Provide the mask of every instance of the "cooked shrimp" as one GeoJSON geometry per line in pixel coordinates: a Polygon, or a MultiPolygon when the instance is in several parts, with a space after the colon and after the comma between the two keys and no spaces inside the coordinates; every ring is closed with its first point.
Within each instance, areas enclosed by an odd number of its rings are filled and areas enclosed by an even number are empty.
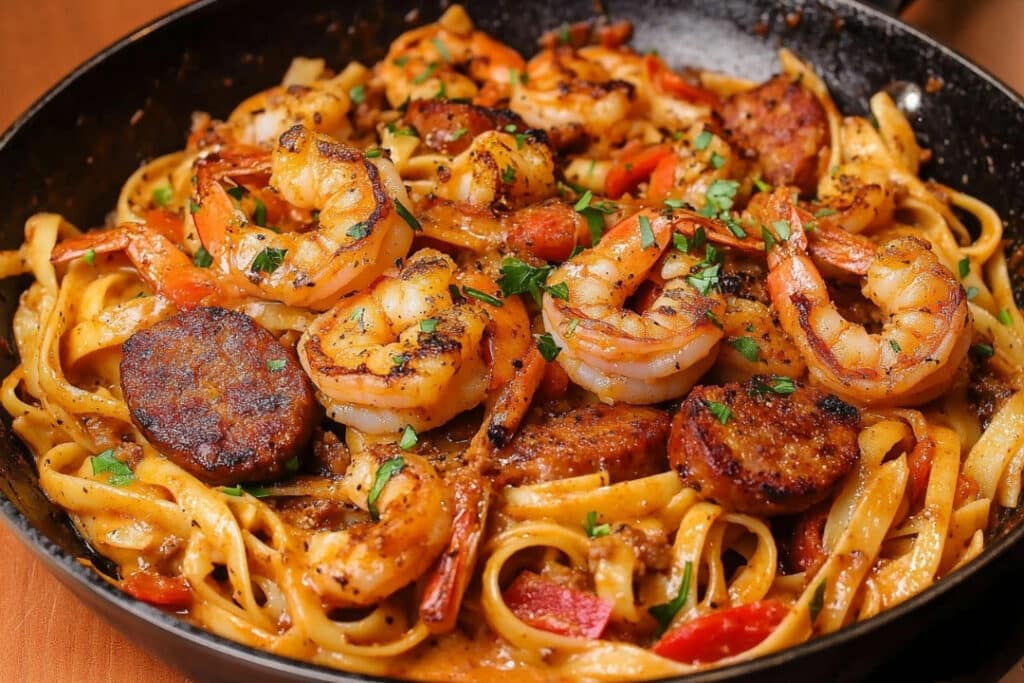
{"type": "Polygon", "coordinates": [[[437,187],[437,195],[445,199],[465,202],[477,207],[517,208],[541,201],[555,194],[554,163],[551,150],[544,142],[530,135],[516,136],[506,132],[490,131],[477,135],[468,149],[453,159],[445,180],[437,187]]]}
{"type": "Polygon", "coordinates": [[[209,270],[195,265],[192,257],[180,249],[167,238],[155,230],[141,224],[128,223],[109,230],[89,232],[81,236],[66,240],[56,245],[51,254],[51,261],[55,263],[65,262],[76,258],[123,251],[144,281],[156,294],[170,300],[178,309],[221,303],[230,295],[227,289],[209,270]]]}
{"type": "Polygon", "coordinates": [[[725,336],[715,368],[715,376],[723,381],[744,381],[756,375],[789,376],[795,379],[801,377],[806,369],[806,364],[799,351],[772,317],[769,307],[763,303],[735,296],[726,296],[726,312],[722,320],[725,336]]]}
{"type": "MultiPolygon", "coordinates": [[[[324,135],[316,134],[302,126],[294,126],[282,136],[272,155],[270,183],[285,201],[301,209],[319,210],[318,227],[306,232],[280,232],[254,224],[236,210],[215,172],[206,172],[210,159],[199,163],[197,187],[198,209],[194,216],[200,238],[218,266],[237,287],[257,297],[317,309],[326,309],[339,297],[367,286],[386,268],[407,253],[412,239],[412,228],[399,212],[408,212],[411,205],[398,172],[387,158],[368,159],[359,151],[324,135]]],[[[266,171],[266,161],[255,161],[232,172],[238,177],[266,171]]]]}
{"type": "Polygon", "coordinates": [[[843,318],[830,298],[825,282],[806,252],[806,239],[799,213],[792,205],[788,188],[775,191],[768,203],[768,224],[787,225],[791,234],[769,251],[768,289],[782,326],[800,350],[808,364],[812,381],[862,405],[917,405],[941,394],[949,385],[970,344],[970,318],[964,291],[954,274],[939,262],[927,243],[912,237],[897,238],[881,246],[867,269],[862,293],[879,307],[886,320],[877,335],[843,318]]]}
{"type": "Polygon", "coordinates": [[[389,270],[371,289],[344,300],[318,318],[307,329],[298,343],[299,357],[331,419],[371,434],[395,433],[410,425],[417,430],[435,428],[483,400],[489,381],[482,340],[490,319],[479,301],[460,296],[456,302],[449,288],[455,284],[456,266],[449,257],[429,248],[414,253],[400,270],[389,270]]]}
{"type": "Polygon", "coordinates": [[[407,100],[430,99],[442,91],[445,97],[453,99],[475,99],[482,104],[489,105],[506,95],[511,84],[524,69],[524,60],[516,51],[475,28],[462,6],[453,5],[434,23],[408,31],[392,42],[387,55],[377,66],[378,74],[385,85],[387,98],[392,107],[397,107],[407,100]],[[479,84],[484,84],[486,97],[481,101],[479,84]]]}
{"type": "Polygon", "coordinates": [[[596,247],[586,250],[554,271],[548,281],[550,287],[564,282],[568,290],[567,301],[545,294],[543,302],[543,324],[562,351],[556,358],[572,380],[607,402],[655,403],[682,395],[714,361],[723,330],[715,323],[725,313],[723,298],[709,290],[720,265],[707,263],[691,276],[697,258],[675,251],[662,260],[680,218],[646,209],[627,218],[606,233],[596,247]],[[665,287],[649,308],[640,314],[627,308],[627,302],[658,264],[665,287]],[[697,287],[706,278],[708,286],[697,287]]]}
{"type": "Polygon", "coordinates": [[[527,81],[515,85],[509,106],[531,126],[554,132],[558,138],[572,137],[572,131],[581,131],[593,138],[599,138],[630,115],[635,99],[635,88],[625,81],[612,79],[602,65],[588,60],[569,48],[545,49],[531,59],[526,67],[527,81]]]}
{"type": "Polygon", "coordinates": [[[412,582],[428,570],[448,542],[451,528],[453,501],[447,487],[426,459],[390,444],[365,444],[361,438],[350,438],[351,462],[340,485],[346,497],[361,508],[368,509],[368,495],[382,467],[391,460],[393,468],[400,457],[401,467],[388,478],[374,504],[379,512],[379,520],[336,531],[314,533],[309,539],[306,557],[311,570],[306,573],[326,603],[339,606],[363,606],[375,604],[412,582]]]}
{"type": "Polygon", "coordinates": [[[231,138],[238,143],[270,147],[276,143],[280,135],[293,126],[300,125],[336,138],[345,138],[352,129],[348,117],[351,106],[346,79],[338,77],[333,79],[315,81],[307,85],[280,85],[258,93],[248,98],[236,107],[229,117],[226,126],[231,138]]]}

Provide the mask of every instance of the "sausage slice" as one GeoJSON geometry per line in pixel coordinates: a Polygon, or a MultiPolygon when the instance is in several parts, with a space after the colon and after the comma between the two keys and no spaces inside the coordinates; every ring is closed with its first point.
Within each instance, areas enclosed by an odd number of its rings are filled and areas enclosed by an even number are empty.
{"type": "Polygon", "coordinates": [[[788,77],[780,75],[749,91],[733,95],[723,104],[721,112],[727,135],[749,156],[759,160],[764,180],[773,185],[795,185],[807,194],[813,192],[825,161],[824,152],[829,140],[828,122],[826,112],[813,93],[788,77]]]}
{"type": "Polygon", "coordinates": [[[496,487],[544,482],[607,470],[612,482],[641,477],[666,471],[665,445],[669,427],[669,416],[661,410],[639,406],[595,404],[574,409],[560,415],[548,417],[538,423],[525,425],[506,448],[496,458],[496,487]]]}
{"type": "Polygon", "coordinates": [[[420,133],[426,145],[432,149],[455,156],[468,148],[474,138],[481,133],[492,130],[503,130],[507,126],[512,126],[520,133],[525,133],[529,127],[513,111],[502,109],[491,109],[466,103],[429,99],[409,102],[405,116],[406,121],[420,133]]]}
{"type": "Polygon", "coordinates": [[[700,386],[693,389],[674,418],[668,447],[670,464],[679,474],[685,485],[695,488],[704,496],[736,511],[758,515],[796,514],[805,510],[827,497],[854,466],[859,456],[858,437],[861,418],[857,409],[832,395],[795,383],[793,393],[781,394],[771,391],[772,380],[756,377],[742,384],[733,383],[720,386],[700,386]]]}
{"type": "Polygon", "coordinates": [[[272,480],[285,474],[285,464],[307,443],[316,420],[315,402],[308,380],[293,353],[247,315],[219,308],[196,307],[134,334],[124,344],[120,370],[122,387],[133,421],[162,454],[208,484],[234,484],[239,482],[272,480]]]}

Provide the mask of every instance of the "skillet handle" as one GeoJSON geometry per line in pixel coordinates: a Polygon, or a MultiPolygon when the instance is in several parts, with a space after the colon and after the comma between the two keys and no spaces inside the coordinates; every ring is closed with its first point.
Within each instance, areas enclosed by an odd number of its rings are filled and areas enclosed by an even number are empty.
{"type": "Polygon", "coordinates": [[[894,16],[898,16],[906,7],[910,5],[913,0],[862,0],[863,3],[894,16]]]}

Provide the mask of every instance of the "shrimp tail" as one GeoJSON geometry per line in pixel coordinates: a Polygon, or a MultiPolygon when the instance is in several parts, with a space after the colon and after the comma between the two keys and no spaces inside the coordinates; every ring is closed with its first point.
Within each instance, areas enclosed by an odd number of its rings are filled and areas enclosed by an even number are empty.
{"type": "Polygon", "coordinates": [[[504,447],[523,419],[534,394],[542,381],[547,363],[533,345],[522,360],[522,369],[503,389],[489,408],[482,424],[466,451],[467,465],[454,484],[456,510],[449,544],[430,575],[419,608],[420,618],[432,633],[439,634],[453,630],[467,586],[476,563],[493,492],[488,479],[481,476],[495,452],[504,447]]]}

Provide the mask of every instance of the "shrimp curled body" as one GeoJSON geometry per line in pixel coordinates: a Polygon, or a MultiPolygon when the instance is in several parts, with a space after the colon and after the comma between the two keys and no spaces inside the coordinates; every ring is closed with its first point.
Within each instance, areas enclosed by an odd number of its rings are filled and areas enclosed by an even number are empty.
{"type": "Polygon", "coordinates": [[[790,239],[769,251],[768,289],[784,330],[794,340],[808,364],[811,380],[845,398],[867,406],[916,405],[936,397],[948,387],[969,346],[971,325],[965,292],[952,272],[942,265],[927,243],[912,237],[895,238],[880,247],[867,267],[862,292],[879,307],[886,321],[877,335],[843,318],[831,300],[824,280],[806,252],[806,241],[797,212],[791,208],[785,189],[771,198],[777,214],[793,226],[790,239]]]}
{"type": "Polygon", "coordinates": [[[427,570],[449,541],[453,502],[448,489],[430,463],[419,455],[401,452],[393,446],[377,444],[354,450],[342,486],[347,496],[364,510],[367,506],[367,495],[379,467],[388,459],[401,453],[403,467],[389,479],[375,503],[379,511],[379,521],[355,525],[342,530],[315,533],[308,541],[307,561],[315,570],[308,573],[326,603],[342,606],[363,606],[375,604],[412,582],[427,570]]]}
{"type": "MultiPolygon", "coordinates": [[[[205,173],[202,163],[198,175],[199,208],[194,216],[201,240],[218,265],[239,288],[259,298],[323,310],[344,295],[364,288],[397,258],[404,257],[412,242],[412,228],[398,212],[411,206],[399,174],[387,158],[367,159],[360,151],[302,126],[294,126],[283,134],[272,154],[270,183],[285,201],[297,208],[319,210],[317,227],[304,232],[277,232],[273,228],[254,225],[238,213],[215,173],[205,173]]],[[[238,175],[251,174],[253,169],[238,169],[238,175]]]]}
{"type": "Polygon", "coordinates": [[[655,403],[683,395],[714,361],[723,332],[715,323],[724,313],[725,303],[718,294],[702,294],[688,279],[692,264],[687,256],[676,251],[661,259],[671,242],[677,220],[652,210],[644,210],[620,222],[603,237],[598,245],[565,262],[549,279],[549,287],[565,282],[569,293],[565,300],[545,294],[543,304],[544,327],[562,350],[556,359],[574,382],[596,394],[603,401],[642,404],[655,403]],[[666,281],[662,292],[646,311],[636,312],[626,307],[627,301],[660,262],[660,277],[666,281]]]}
{"type": "Polygon", "coordinates": [[[488,387],[488,377],[483,336],[490,322],[486,313],[473,301],[460,297],[455,301],[449,288],[455,281],[455,265],[448,256],[426,248],[412,255],[401,270],[388,271],[370,290],[343,301],[313,321],[297,345],[300,360],[318,391],[318,396],[333,420],[373,434],[395,433],[410,425],[417,430],[434,428],[480,403],[488,387]]]}

